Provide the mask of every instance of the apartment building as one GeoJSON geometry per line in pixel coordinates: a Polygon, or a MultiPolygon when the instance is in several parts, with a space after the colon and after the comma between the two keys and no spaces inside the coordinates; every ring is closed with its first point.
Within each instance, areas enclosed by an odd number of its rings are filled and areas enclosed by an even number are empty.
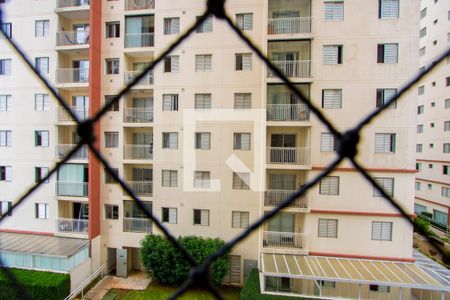
{"type": "MultiPolygon", "coordinates": [[[[417,129],[417,160],[416,165],[417,173],[415,187],[416,191],[415,204],[415,212],[431,222],[432,226],[440,230],[448,233],[450,209],[450,146],[449,140],[450,126],[450,85],[449,58],[438,66],[421,84],[418,88],[417,129]],[[423,211],[430,215],[422,215],[423,211]]],[[[421,1],[420,24],[420,45],[419,54],[420,68],[432,63],[433,58],[449,47],[450,37],[450,3],[443,1],[421,1]]]]}
{"type": "MultiPolygon", "coordinates": [[[[210,16],[188,39],[142,79],[105,116],[95,128],[98,146],[118,173],[175,236],[192,234],[229,240],[323,170],[335,157],[336,140],[310,111],[244,44],[223,22],[210,16]]],[[[227,284],[241,285],[252,268],[259,268],[262,292],[276,294],[295,294],[321,298],[396,299],[443,297],[448,288],[415,264],[412,255],[412,227],[345,161],[329,176],[234,248],[230,257],[230,273],[225,280],[227,284]]],[[[254,41],[296,86],[342,131],[350,128],[366,114],[385,103],[418,68],[418,43],[419,3],[412,1],[385,0],[371,1],[251,0],[228,0],[226,9],[240,29],[254,41]]],[[[24,48],[37,67],[55,86],[79,119],[86,119],[109,101],[204,12],[203,1],[103,0],[28,0],[26,10],[22,1],[2,1],[5,12],[3,27],[24,48]]],[[[0,243],[0,253],[8,265],[71,272],[73,286],[103,265],[113,274],[125,277],[130,270],[141,270],[139,254],[140,240],[148,233],[161,233],[86,149],[82,148],[42,187],[1,224],[0,238],[18,243],[0,243]],[[56,244],[70,245],[59,258],[48,256],[45,262],[39,256],[45,249],[21,251],[20,242],[29,241],[39,245],[43,236],[56,244]]],[[[0,43],[0,151],[2,212],[36,179],[40,178],[78,142],[75,123],[31,74],[10,48],[0,43]]],[[[417,95],[415,90],[396,103],[364,130],[358,157],[380,184],[412,215],[413,210],[415,167],[415,116],[417,95]]]]}

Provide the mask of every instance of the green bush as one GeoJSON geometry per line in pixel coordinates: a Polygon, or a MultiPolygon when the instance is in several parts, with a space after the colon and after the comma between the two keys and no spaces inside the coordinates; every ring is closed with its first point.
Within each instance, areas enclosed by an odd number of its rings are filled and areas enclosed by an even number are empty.
{"type": "MultiPolygon", "coordinates": [[[[141,257],[142,263],[147,273],[158,282],[161,284],[172,284],[179,285],[187,279],[191,267],[178,250],[174,248],[171,242],[159,235],[148,235],[141,241],[141,257]]],[[[179,237],[177,241],[189,251],[197,263],[201,263],[211,254],[215,252],[224,245],[224,241],[218,238],[214,239],[194,236],[179,237]]],[[[213,283],[219,286],[229,271],[229,257],[227,255],[218,259],[212,264],[210,272],[213,283]]]]}
{"type": "MultiPolygon", "coordinates": [[[[48,299],[57,300],[66,298],[70,292],[70,274],[63,274],[30,270],[10,268],[9,270],[32,299],[39,300],[46,300],[48,299]]],[[[17,300],[25,299],[25,297],[21,291],[15,286],[3,271],[0,271],[0,299],[17,300]]]]}
{"type": "Polygon", "coordinates": [[[432,218],[433,216],[433,214],[429,212],[425,211],[422,211],[420,214],[429,218],[432,218]]]}

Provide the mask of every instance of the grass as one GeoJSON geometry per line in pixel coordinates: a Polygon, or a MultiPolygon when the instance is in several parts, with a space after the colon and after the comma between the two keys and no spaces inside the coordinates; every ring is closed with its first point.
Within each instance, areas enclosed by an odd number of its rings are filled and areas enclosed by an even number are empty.
{"type": "MultiPolygon", "coordinates": [[[[163,286],[153,283],[148,286],[146,290],[141,291],[137,291],[114,289],[110,290],[104,297],[102,300],[145,300],[149,299],[156,300],[165,300],[176,291],[176,287],[167,286],[163,286]]],[[[194,289],[195,290],[190,290],[178,299],[187,300],[213,300],[215,299],[209,292],[204,290],[194,289]]],[[[240,289],[231,287],[223,287],[219,289],[221,293],[226,300],[240,300],[240,289]]]]}

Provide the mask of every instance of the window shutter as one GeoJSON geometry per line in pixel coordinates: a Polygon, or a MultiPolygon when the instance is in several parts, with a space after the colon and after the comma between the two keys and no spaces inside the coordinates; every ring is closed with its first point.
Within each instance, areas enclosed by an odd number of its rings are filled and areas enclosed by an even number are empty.
{"type": "Polygon", "coordinates": [[[175,208],[169,208],[169,213],[168,217],[169,223],[174,224],[178,223],[177,222],[177,209],[175,208]]]}
{"type": "Polygon", "coordinates": [[[244,14],[244,29],[248,30],[252,30],[253,26],[253,14],[251,13],[246,13],[248,14],[244,14]]]}
{"type": "Polygon", "coordinates": [[[213,18],[211,17],[209,17],[204,21],[203,26],[203,32],[212,32],[213,30],[213,18]]]}
{"type": "Polygon", "coordinates": [[[5,169],[5,181],[12,181],[12,167],[10,166],[6,166],[5,169]]]}
{"type": "Polygon", "coordinates": [[[235,228],[240,228],[241,222],[241,216],[240,212],[233,211],[232,214],[232,227],[235,228]]]}
{"type": "Polygon", "coordinates": [[[338,109],[342,108],[342,90],[338,89],[325,89],[327,90],[323,90],[323,108],[326,109],[338,109]]]}
{"type": "Polygon", "coordinates": [[[380,17],[383,18],[398,18],[399,14],[399,0],[380,0],[380,17]]]}
{"type": "Polygon", "coordinates": [[[373,222],[372,225],[372,240],[379,240],[381,239],[382,231],[382,227],[381,222],[373,222]]]}
{"type": "Polygon", "coordinates": [[[344,3],[342,2],[325,2],[324,5],[324,16],[325,20],[332,21],[342,21],[344,18],[344,3]]]}
{"type": "Polygon", "coordinates": [[[176,149],[177,147],[177,133],[169,133],[169,148],[172,149],[176,149]]]}
{"type": "Polygon", "coordinates": [[[6,145],[8,146],[12,146],[12,132],[10,131],[5,131],[6,139],[6,145]]]}
{"type": "Polygon", "coordinates": [[[332,133],[321,133],[321,151],[323,152],[327,152],[334,151],[334,137],[332,133]]]}
{"type": "Polygon", "coordinates": [[[49,21],[43,21],[44,25],[43,23],[43,30],[44,36],[48,36],[49,34],[49,21]]]}
{"type": "Polygon", "coordinates": [[[209,224],[209,211],[207,210],[201,210],[201,225],[208,226],[209,224]]]}
{"type": "Polygon", "coordinates": [[[47,131],[42,131],[41,134],[41,146],[48,147],[49,145],[49,132],[47,131]]]}
{"type": "Polygon", "coordinates": [[[171,21],[171,33],[179,33],[180,29],[180,19],[178,18],[172,18],[171,21]]]}
{"type": "Polygon", "coordinates": [[[387,63],[394,64],[398,62],[398,44],[385,44],[384,47],[384,63],[387,63]]]}
{"type": "Polygon", "coordinates": [[[178,72],[179,70],[179,56],[177,55],[173,56],[171,56],[171,68],[170,72],[178,72]]]}
{"type": "Polygon", "coordinates": [[[242,57],[242,70],[251,70],[252,68],[252,54],[243,54],[242,57]]]}
{"type": "Polygon", "coordinates": [[[11,73],[11,60],[9,59],[5,60],[4,61],[4,70],[5,70],[4,74],[6,75],[10,75],[11,73]]]}
{"type": "Polygon", "coordinates": [[[338,62],[338,46],[324,46],[323,49],[323,58],[324,64],[337,64],[338,62]]]}
{"type": "Polygon", "coordinates": [[[195,71],[200,71],[204,70],[204,56],[200,55],[196,55],[195,66],[195,71]]]}
{"type": "Polygon", "coordinates": [[[382,222],[382,224],[381,239],[384,240],[388,241],[392,240],[392,223],[390,222],[382,222]]]}
{"type": "Polygon", "coordinates": [[[394,151],[393,145],[394,147],[393,141],[395,144],[395,136],[394,134],[386,133],[376,133],[375,136],[375,151],[376,153],[389,152],[394,152],[393,149],[394,151]]]}
{"type": "Polygon", "coordinates": [[[49,95],[47,94],[43,94],[45,95],[42,95],[43,106],[43,110],[46,111],[50,110],[49,109],[49,95]]]}
{"type": "MultiPolygon", "coordinates": [[[[385,190],[388,195],[393,196],[394,194],[394,178],[379,177],[375,177],[374,180],[385,190]]],[[[373,195],[375,197],[380,197],[382,196],[374,186],[374,190],[373,195]]]]}
{"type": "Polygon", "coordinates": [[[204,70],[207,71],[211,71],[212,69],[212,55],[205,55],[204,58],[204,70]]]}
{"type": "Polygon", "coordinates": [[[201,133],[200,136],[201,143],[200,144],[201,149],[209,149],[210,147],[210,134],[208,133],[201,133]]]}
{"type": "Polygon", "coordinates": [[[338,195],[339,193],[339,177],[335,176],[328,176],[323,178],[320,182],[320,194],[327,195],[338,195]]]}
{"type": "Polygon", "coordinates": [[[170,171],[166,170],[163,170],[162,173],[162,185],[165,186],[170,186],[170,171]]]}
{"type": "Polygon", "coordinates": [[[35,27],[36,25],[35,31],[36,29],[35,36],[38,37],[43,36],[44,28],[44,22],[40,20],[38,20],[37,22],[36,20],[35,27]]]}
{"type": "Polygon", "coordinates": [[[249,213],[247,212],[242,212],[241,215],[241,225],[243,228],[247,228],[249,225],[249,213]]]}
{"type": "Polygon", "coordinates": [[[318,236],[321,237],[327,237],[328,235],[328,227],[327,225],[328,223],[326,219],[319,219],[318,232],[318,236]]]}
{"type": "Polygon", "coordinates": [[[241,147],[241,149],[250,149],[250,134],[245,133],[240,135],[241,139],[240,141],[241,147]]]}
{"type": "Polygon", "coordinates": [[[163,109],[164,111],[168,111],[172,110],[172,98],[173,100],[172,95],[163,95],[163,109]]]}
{"type": "Polygon", "coordinates": [[[44,218],[45,216],[45,205],[43,204],[37,204],[38,206],[38,218],[44,218]]]}

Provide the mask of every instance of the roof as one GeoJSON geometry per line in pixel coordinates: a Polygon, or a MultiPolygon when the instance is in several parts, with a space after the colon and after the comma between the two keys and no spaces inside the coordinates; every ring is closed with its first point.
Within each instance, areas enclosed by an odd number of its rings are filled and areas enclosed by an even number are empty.
{"type": "Polygon", "coordinates": [[[426,272],[419,266],[413,263],[358,259],[337,258],[333,257],[310,256],[279,254],[262,254],[262,271],[264,275],[283,277],[323,280],[342,282],[349,282],[365,284],[372,284],[433,290],[444,291],[450,291],[450,286],[444,285],[426,272]]]}
{"type": "Polygon", "coordinates": [[[435,261],[427,257],[413,248],[413,256],[416,260],[416,265],[418,265],[424,270],[431,276],[443,284],[443,285],[450,286],[450,270],[441,265],[435,261]]]}
{"type": "Polygon", "coordinates": [[[89,245],[89,240],[83,239],[40,235],[30,234],[0,232],[0,252],[9,252],[44,255],[49,256],[70,257],[78,252],[83,248],[89,245]]]}

